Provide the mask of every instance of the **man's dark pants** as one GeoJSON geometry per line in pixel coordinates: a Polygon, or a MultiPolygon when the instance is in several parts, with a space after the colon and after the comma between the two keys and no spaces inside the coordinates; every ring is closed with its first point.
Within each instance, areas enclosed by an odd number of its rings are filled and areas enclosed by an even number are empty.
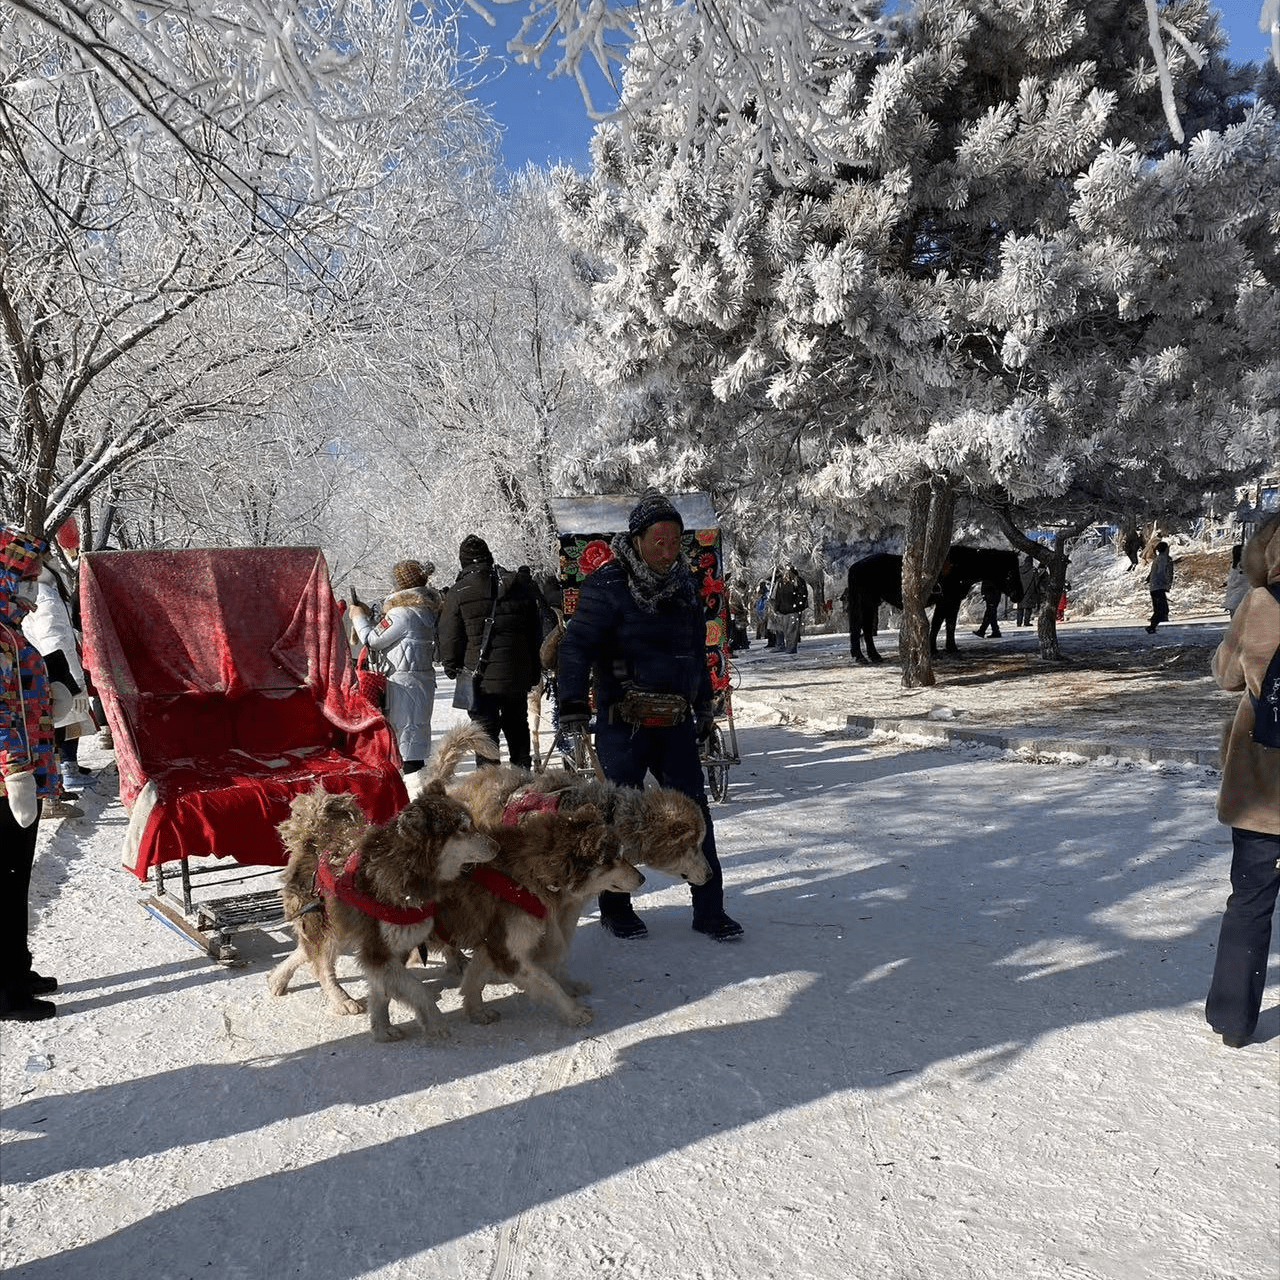
{"type": "Polygon", "coordinates": [[[0,990],[6,1008],[26,1003],[31,998],[28,983],[32,958],[28,946],[28,917],[29,889],[36,848],[38,821],[22,828],[13,816],[7,799],[0,797],[0,990]]]}
{"type": "Polygon", "coordinates": [[[1206,1019],[1215,1030],[1232,1037],[1249,1038],[1256,1026],[1264,990],[1273,915],[1280,879],[1277,861],[1280,856],[1280,835],[1261,833],[1232,827],[1233,853],[1230,877],[1232,890],[1221,923],[1213,977],[1206,1003],[1206,1019]]]}
{"type": "Polygon", "coordinates": [[[1152,589],[1150,593],[1152,604],[1152,612],[1149,625],[1153,628],[1162,622],[1167,622],[1170,616],[1166,591],[1152,589]]]}
{"type": "MultiPolygon", "coordinates": [[[[706,884],[690,886],[695,919],[717,916],[723,909],[723,877],[717,854],[713,826],[707,800],[694,722],[687,717],[683,723],[669,728],[638,728],[623,724],[603,724],[596,730],[595,745],[602,768],[609,779],[619,785],[637,788],[642,787],[647,770],[652,773],[660,785],[682,792],[699,804],[706,822],[706,833],[702,849],[712,869],[712,877],[706,884]]],[[[602,915],[608,916],[630,908],[630,895],[623,893],[603,893],[598,898],[602,915]]]]}
{"type": "MultiPolygon", "coordinates": [[[[499,730],[505,735],[510,763],[529,769],[532,763],[527,694],[511,695],[498,695],[477,691],[474,705],[469,714],[470,720],[485,729],[496,744],[499,740],[499,730]]],[[[477,755],[477,766],[498,761],[485,759],[477,755]]]]}

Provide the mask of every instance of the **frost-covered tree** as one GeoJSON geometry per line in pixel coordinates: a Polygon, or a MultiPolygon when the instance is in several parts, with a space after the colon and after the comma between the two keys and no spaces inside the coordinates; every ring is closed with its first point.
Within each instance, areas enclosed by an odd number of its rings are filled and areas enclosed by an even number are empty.
{"type": "MultiPolygon", "coordinates": [[[[1176,34],[1166,58],[1174,100],[1190,141],[1176,147],[1169,132],[1157,72],[1145,55],[1148,10],[1142,0],[1039,0],[925,0],[893,46],[825,64],[827,113],[843,127],[857,162],[833,167],[820,154],[793,152],[744,171],[735,135],[758,127],[751,110],[707,120],[688,155],[675,113],[635,111],[625,147],[612,127],[597,131],[593,177],[560,176],[565,225],[595,266],[596,377],[626,383],[656,377],[672,388],[709,386],[726,405],[772,406],[785,433],[802,412],[813,458],[807,492],[851,531],[903,527],[905,547],[904,683],[932,683],[922,606],[948,544],[957,493],[1023,505],[1087,492],[1105,504],[1245,473],[1274,454],[1280,386],[1279,137],[1272,107],[1247,97],[1248,78],[1222,63],[1218,20],[1201,0],[1161,6],[1160,21],[1176,34]]],[[[655,41],[631,60],[659,63],[676,79],[684,51],[655,41]]],[[[713,429],[696,442],[710,453],[735,448],[730,435],[713,429]]]]}
{"type": "MultiPolygon", "coordinates": [[[[259,189],[230,190],[183,141],[167,134],[72,42],[30,36],[7,13],[0,16],[0,41],[9,52],[0,82],[0,392],[0,505],[31,529],[53,528],[111,480],[115,510],[136,499],[138,519],[151,507],[162,458],[147,458],[164,445],[178,484],[202,446],[244,468],[268,460],[254,442],[289,426],[278,408],[290,388],[319,376],[358,347],[350,339],[375,327],[398,283],[383,265],[419,253],[454,220],[453,183],[488,166],[492,128],[460,89],[450,47],[429,27],[383,25],[386,52],[357,89],[347,85],[342,146],[329,157],[333,189],[317,196],[298,123],[267,114],[251,116],[259,189]],[[254,424],[272,418],[262,438],[254,424]]],[[[215,487],[206,491],[211,507],[236,505],[215,487]]],[[[189,45],[185,56],[198,63],[201,48],[189,45]]],[[[172,31],[165,47],[177,57],[172,31]]],[[[215,467],[200,482],[214,484],[215,467]]]]}
{"type": "Polygon", "coordinates": [[[338,465],[347,472],[348,497],[341,507],[343,526],[333,531],[335,542],[359,558],[358,545],[373,545],[375,529],[385,550],[369,568],[390,564],[392,547],[448,565],[455,562],[459,541],[469,531],[484,535],[504,562],[553,568],[556,548],[549,499],[566,488],[558,463],[594,430],[600,395],[579,372],[574,345],[584,309],[550,203],[546,176],[530,170],[502,193],[483,183],[458,193],[451,242],[435,244],[429,262],[391,261],[387,269],[400,283],[370,332],[357,341],[346,361],[335,367],[337,386],[317,388],[315,396],[340,407],[341,426],[324,406],[315,415],[334,418],[338,465]]]}
{"type": "MultiPolygon", "coordinates": [[[[849,136],[829,112],[828,83],[822,69],[829,59],[864,50],[895,29],[899,16],[877,0],[793,0],[785,5],[769,0],[635,0],[583,5],[577,0],[495,0],[527,7],[521,30],[508,46],[522,60],[541,65],[549,50],[555,48],[553,73],[574,76],[596,118],[620,118],[632,111],[662,109],[674,117],[684,154],[700,131],[699,121],[722,114],[734,117],[750,107],[757,129],[722,139],[772,165],[780,162],[788,151],[807,150],[832,163],[858,162],[849,136]],[[627,96],[620,113],[597,111],[582,68],[591,62],[612,83],[616,67],[627,67],[627,96]],[[668,59],[647,60],[638,66],[632,50],[651,44],[682,49],[678,78],[667,74],[668,59]]],[[[1158,81],[1167,125],[1178,143],[1185,137],[1170,65],[1180,57],[1200,55],[1164,4],[1145,0],[1145,43],[1134,66],[1149,66],[1158,81]]],[[[1258,28],[1270,34],[1272,63],[1280,71],[1280,0],[1262,0],[1258,28]]],[[[1035,7],[1023,9],[1028,24],[1038,20],[1035,7]]],[[[484,14],[485,4],[470,0],[471,7],[484,14]]]]}
{"type": "MultiPolygon", "coordinates": [[[[271,153],[258,145],[281,126],[304,137],[313,190],[319,196],[342,182],[329,168],[342,149],[348,117],[344,99],[381,63],[394,69],[406,51],[380,38],[388,19],[399,29],[429,21],[447,26],[463,5],[491,21],[490,6],[519,5],[527,15],[510,49],[520,58],[576,79],[588,107],[599,117],[608,105],[593,103],[585,70],[592,63],[610,84],[632,49],[673,38],[685,52],[684,72],[675,86],[657,61],[641,72],[631,65],[628,109],[664,109],[674,113],[686,149],[704,118],[751,110],[760,129],[732,138],[770,165],[788,151],[807,146],[833,164],[854,159],[838,121],[827,117],[827,83],[820,69],[830,56],[844,57],[892,30],[896,19],[878,0],[739,0],[595,0],[343,0],[341,4],[302,6],[295,0],[81,0],[7,0],[3,49],[56,38],[73,56],[45,73],[72,99],[96,79],[114,86],[156,133],[186,150],[191,163],[234,198],[273,204],[280,193],[271,180],[271,153]]],[[[1146,0],[1144,61],[1160,82],[1170,132],[1182,140],[1169,63],[1188,50],[1181,27],[1156,0],[1146,0]]],[[[1272,64],[1280,71],[1280,0],[1263,0],[1259,25],[1271,34],[1272,64]]]]}

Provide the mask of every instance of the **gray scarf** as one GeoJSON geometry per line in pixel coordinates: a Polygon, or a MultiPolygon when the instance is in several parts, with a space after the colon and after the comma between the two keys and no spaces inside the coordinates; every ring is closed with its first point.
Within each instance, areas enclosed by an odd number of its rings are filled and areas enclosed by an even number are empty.
{"type": "Polygon", "coordinates": [[[698,603],[695,584],[684,556],[680,557],[669,571],[663,574],[647,565],[633,546],[627,533],[619,532],[611,541],[611,549],[625,571],[628,588],[638,607],[646,613],[654,613],[666,601],[674,601],[697,607],[698,603]]]}

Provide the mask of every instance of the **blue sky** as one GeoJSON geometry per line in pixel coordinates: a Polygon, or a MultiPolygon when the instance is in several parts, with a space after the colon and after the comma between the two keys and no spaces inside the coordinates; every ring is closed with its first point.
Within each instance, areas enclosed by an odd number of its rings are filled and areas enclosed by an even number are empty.
{"type": "MultiPolygon", "coordinates": [[[[584,171],[590,166],[588,145],[593,128],[576,83],[566,78],[549,79],[550,59],[541,71],[517,64],[505,51],[506,42],[516,33],[528,6],[519,3],[490,6],[498,26],[491,28],[468,10],[461,16],[464,38],[489,47],[493,56],[493,77],[477,94],[505,129],[503,152],[507,169],[517,170],[529,163],[544,167],[562,160],[584,171]]],[[[1217,6],[1230,39],[1229,55],[1237,61],[1262,60],[1267,56],[1267,37],[1256,29],[1262,0],[1225,0],[1217,6]]],[[[592,90],[601,85],[598,106],[609,102],[603,80],[597,77],[592,90]]]]}

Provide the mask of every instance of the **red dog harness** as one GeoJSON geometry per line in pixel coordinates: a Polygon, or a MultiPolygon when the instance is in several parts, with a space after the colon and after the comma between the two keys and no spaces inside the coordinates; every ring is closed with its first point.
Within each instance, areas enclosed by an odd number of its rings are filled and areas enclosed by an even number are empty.
{"type": "Polygon", "coordinates": [[[485,865],[481,864],[473,867],[469,873],[469,878],[492,893],[515,905],[528,914],[540,919],[546,916],[546,907],[539,898],[510,877],[485,865]]]}
{"type": "MultiPolygon", "coordinates": [[[[506,874],[482,864],[472,867],[466,876],[475,883],[516,906],[531,916],[541,919],[546,916],[546,908],[539,898],[506,874]]],[[[449,944],[451,935],[437,922],[434,926],[434,935],[442,943],[449,944]]]]}
{"type": "Polygon", "coordinates": [[[365,914],[393,925],[415,925],[423,923],[435,914],[435,902],[429,902],[418,908],[403,908],[386,905],[359,892],[354,886],[354,877],[360,861],[360,850],[355,850],[348,858],[339,877],[335,877],[327,854],[322,853],[318,859],[315,876],[317,886],[322,896],[338,898],[365,914]]]}
{"type": "Polygon", "coordinates": [[[557,812],[560,799],[559,793],[545,794],[534,791],[529,791],[515,797],[508,801],[502,812],[502,825],[512,827],[518,825],[520,818],[526,814],[549,814],[557,812]]]}

